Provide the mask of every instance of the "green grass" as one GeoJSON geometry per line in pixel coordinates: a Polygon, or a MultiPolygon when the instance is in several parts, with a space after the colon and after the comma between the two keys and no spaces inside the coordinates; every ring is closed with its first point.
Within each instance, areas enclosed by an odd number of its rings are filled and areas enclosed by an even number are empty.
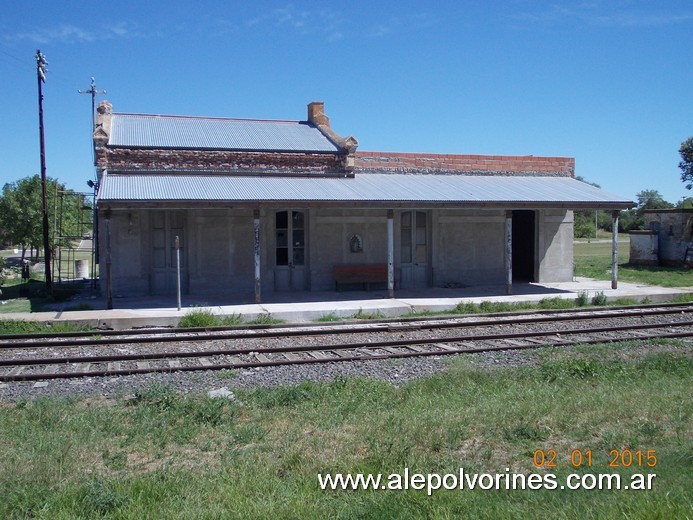
{"type": "Polygon", "coordinates": [[[634,344],[609,345],[594,349],[579,349],[570,356],[548,348],[536,355],[538,368],[474,369],[465,358],[451,361],[448,372],[397,387],[371,379],[346,379],[327,384],[307,383],[289,387],[234,391],[239,401],[178,395],[168,386],[156,385],[129,398],[112,401],[41,399],[0,406],[0,517],[5,518],[303,518],[487,518],[687,518],[691,510],[692,445],[690,380],[693,366],[689,350],[677,343],[661,342],[662,353],[646,354],[634,344]],[[532,456],[537,449],[557,451],[559,464],[554,470],[560,479],[573,472],[657,473],[653,491],[604,491],[530,490],[502,491],[438,490],[427,496],[425,491],[320,491],[316,474],[330,472],[403,473],[458,473],[461,466],[467,472],[543,474],[547,469],[533,467],[532,456]],[[656,468],[606,468],[610,449],[656,450],[656,468]],[[573,449],[593,450],[593,468],[572,469],[567,459],[573,449]]]}
{"type": "Polygon", "coordinates": [[[279,324],[284,323],[284,320],[279,319],[272,316],[270,312],[265,314],[260,314],[257,318],[247,323],[255,325],[266,325],[279,324]]]}
{"type": "Polygon", "coordinates": [[[215,314],[208,310],[202,309],[194,309],[186,314],[180,321],[178,325],[179,328],[206,328],[228,326],[234,326],[242,324],[243,320],[241,315],[221,316],[215,314]]]}
{"type": "Polygon", "coordinates": [[[30,321],[4,319],[0,319],[0,335],[7,334],[41,333],[62,332],[76,332],[93,330],[86,326],[78,326],[70,323],[58,322],[53,322],[49,323],[30,321]]]}
{"type": "MultiPolygon", "coordinates": [[[[641,283],[666,287],[693,287],[693,270],[683,268],[633,265],[629,264],[629,242],[619,242],[619,259],[618,278],[623,281],[641,283]]],[[[586,277],[603,280],[610,280],[612,267],[611,250],[611,243],[595,242],[591,243],[579,242],[574,244],[574,252],[575,272],[576,276],[586,277]]]]}
{"type": "Polygon", "coordinates": [[[343,321],[344,318],[340,317],[336,313],[332,312],[332,313],[325,314],[314,320],[314,321],[319,322],[332,322],[343,321]]]}
{"type": "Polygon", "coordinates": [[[378,311],[374,312],[365,312],[360,308],[357,312],[350,316],[351,319],[366,320],[380,320],[385,318],[385,315],[378,311]]]}

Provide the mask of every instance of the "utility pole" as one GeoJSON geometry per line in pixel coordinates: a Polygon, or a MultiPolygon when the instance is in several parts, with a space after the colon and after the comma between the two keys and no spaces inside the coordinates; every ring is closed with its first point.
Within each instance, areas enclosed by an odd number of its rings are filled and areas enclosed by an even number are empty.
{"type": "MultiPolygon", "coordinates": [[[[95,182],[89,179],[88,184],[93,189],[92,208],[92,227],[91,244],[92,242],[91,263],[92,289],[96,287],[96,279],[95,270],[99,244],[98,243],[98,214],[96,206],[96,198],[98,187],[98,174],[95,170],[95,182]]],[[[96,88],[95,79],[93,76],[91,80],[90,88],[86,90],[78,89],[78,93],[83,94],[91,94],[92,134],[92,153],[94,166],[96,166],[96,158],[94,149],[93,134],[95,127],[96,118],[95,113],[95,100],[96,94],[107,94],[107,90],[100,90],[96,88]]]]}
{"type": "Polygon", "coordinates": [[[91,79],[90,89],[86,90],[78,89],[78,93],[83,94],[91,94],[92,121],[92,133],[95,126],[95,98],[96,94],[105,94],[108,92],[105,90],[100,90],[96,88],[95,79],[93,76],[91,79]]]}
{"type": "Polygon", "coordinates": [[[48,295],[52,297],[53,291],[53,287],[51,273],[51,246],[49,236],[49,225],[48,218],[47,197],[46,193],[47,189],[44,130],[43,117],[43,98],[42,85],[45,81],[47,61],[38,49],[36,54],[37,68],[38,92],[39,122],[40,144],[41,177],[42,183],[42,203],[43,225],[43,234],[45,265],[45,282],[48,295]]]}
{"type": "MultiPolygon", "coordinates": [[[[78,93],[83,94],[91,94],[91,103],[92,125],[92,135],[95,129],[95,100],[96,94],[105,94],[108,92],[105,90],[100,90],[96,88],[95,80],[93,76],[91,79],[90,89],[86,90],[78,89],[78,93]]],[[[96,158],[94,152],[93,145],[92,148],[92,152],[94,165],[96,166],[96,158]]]]}

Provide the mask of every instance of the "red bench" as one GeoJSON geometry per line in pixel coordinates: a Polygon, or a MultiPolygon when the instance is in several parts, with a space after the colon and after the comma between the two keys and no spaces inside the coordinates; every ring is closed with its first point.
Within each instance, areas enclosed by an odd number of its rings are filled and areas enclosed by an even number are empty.
{"type": "Polygon", "coordinates": [[[340,285],[358,285],[366,290],[370,290],[371,284],[387,284],[388,279],[387,264],[340,264],[333,267],[333,273],[335,281],[336,290],[339,290],[340,285]]]}

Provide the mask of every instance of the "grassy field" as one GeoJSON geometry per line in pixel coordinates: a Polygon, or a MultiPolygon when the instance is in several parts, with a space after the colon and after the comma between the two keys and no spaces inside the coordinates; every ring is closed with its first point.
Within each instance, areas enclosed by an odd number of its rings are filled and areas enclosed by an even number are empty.
{"type": "Polygon", "coordinates": [[[182,519],[211,518],[375,518],[491,518],[690,518],[693,464],[690,381],[692,362],[678,343],[662,343],[655,355],[630,344],[580,350],[569,357],[547,349],[536,354],[537,367],[490,369],[473,368],[466,359],[453,360],[446,373],[398,387],[369,379],[350,379],[327,384],[308,383],[269,390],[237,391],[235,401],[177,395],[166,386],[156,386],[131,398],[112,400],[40,400],[0,405],[0,518],[89,519],[93,518],[182,519]],[[438,490],[427,496],[426,490],[320,490],[317,475],[325,472],[402,474],[407,467],[413,473],[458,474],[460,467],[468,473],[555,473],[560,482],[570,473],[656,474],[651,491],[615,490],[438,490]],[[656,467],[608,467],[610,450],[655,450],[656,467]],[[557,467],[550,469],[533,466],[533,454],[537,449],[557,451],[557,467]],[[572,450],[592,450],[592,467],[573,468],[568,462],[572,450]]]}
{"type": "MultiPolygon", "coordinates": [[[[667,287],[693,287],[693,270],[685,268],[642,266],[633,265],[629,264],[629,243],[627,237],[619,238],[619,262],[618,279],[627,282],[642,283],[667,287]]],[[[581,241],[574,244],[574,252],[575,274],[579,276],[607,280],[611,280],[612,258],[611,260],[612,248],[611,242],[601,241],[595,241],[589,242],[581,241]]]]}

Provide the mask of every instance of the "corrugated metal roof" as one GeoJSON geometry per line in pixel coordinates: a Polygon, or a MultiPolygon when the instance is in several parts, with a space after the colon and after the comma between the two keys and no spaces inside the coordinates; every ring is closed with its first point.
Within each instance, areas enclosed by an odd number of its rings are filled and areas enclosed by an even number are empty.
{"type": "Polygon", "coordinates": [[[116,113],[112,115],[109,145],[127,147],[206,149],[268,151],[339,152],[339,148],[314,126],[306,122],[231,119],[131,114],[116,113]]]}
{"type": "Polygon", "coordinates": [[[255,201],[344,203],[351,204],[361,202],[367,204],[388,203],[397,204],[468,205],[472,206],[517,203],[549,207],[553,205],[583,207],[592,204],[599,207],[627,208],[633,205],[631,201],[572,178],[562,177],[486,176],[386,174],[360,174],[352,178],[236,176],[231,175],[142,174],[105,174],[99,193],[99,200],[104,202],[129,201],[216,201],[247,203],[255,201]]]}

